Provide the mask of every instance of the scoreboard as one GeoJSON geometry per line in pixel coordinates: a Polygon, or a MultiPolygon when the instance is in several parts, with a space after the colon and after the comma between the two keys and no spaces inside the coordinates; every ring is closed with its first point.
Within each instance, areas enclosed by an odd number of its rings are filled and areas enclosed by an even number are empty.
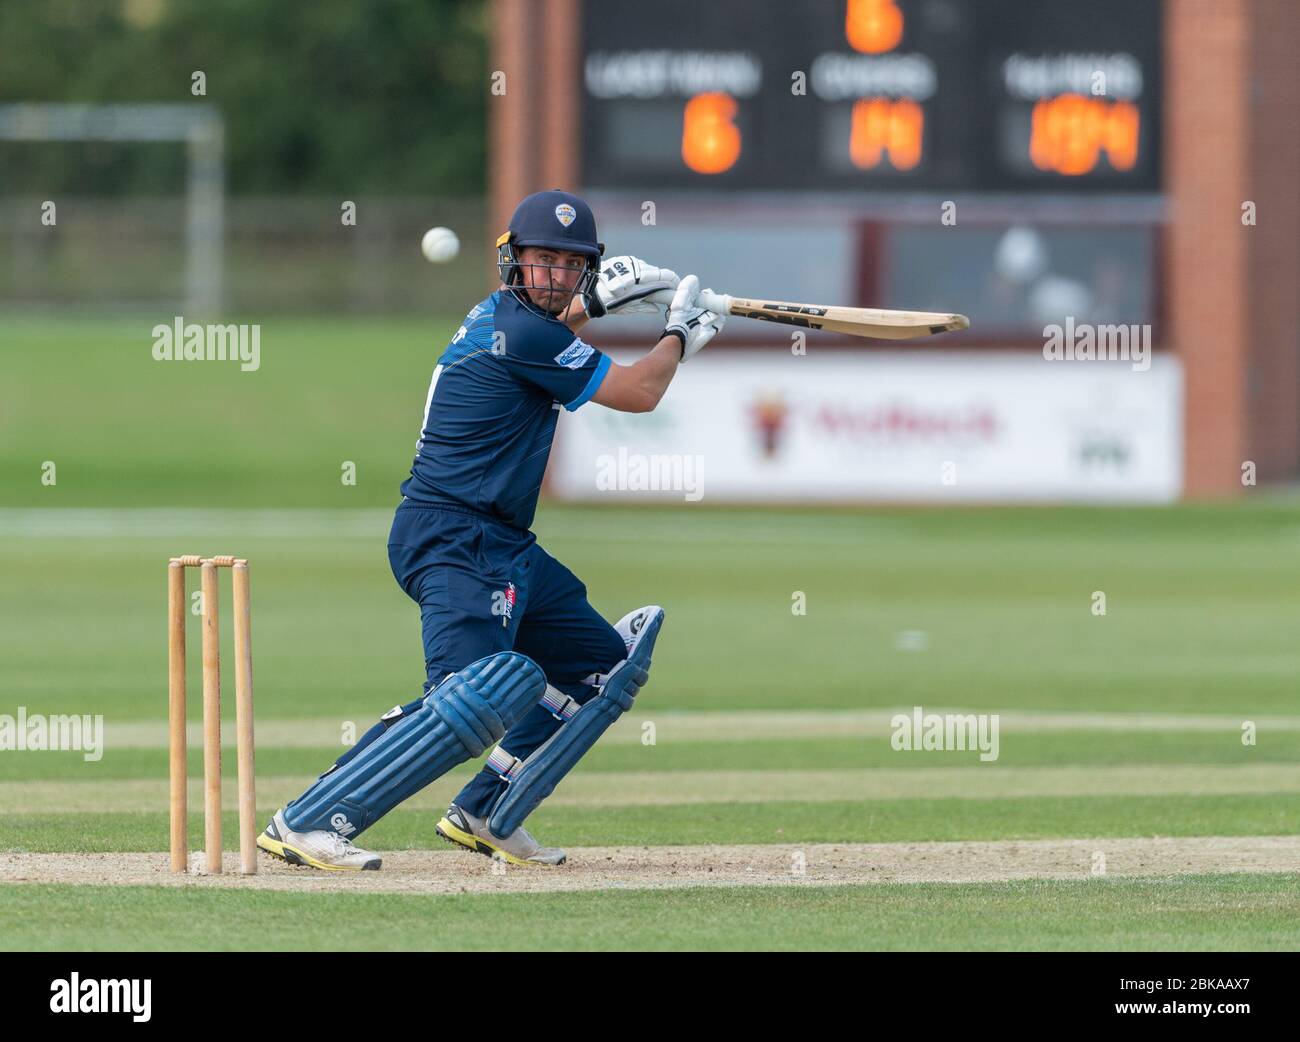
{"type": "Polygon", "coordinates": [[[583,185],[596,189],[661,188],[711,190],[1070,192],[1155,192],[1160,190],[1161,0],[624,0],[584,0],[580,73],[583,185]]]}

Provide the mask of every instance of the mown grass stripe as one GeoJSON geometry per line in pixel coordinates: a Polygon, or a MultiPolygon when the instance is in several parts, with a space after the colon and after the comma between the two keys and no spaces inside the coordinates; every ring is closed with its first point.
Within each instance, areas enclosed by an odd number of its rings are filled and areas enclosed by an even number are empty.
{"type": "MultiPolygon", "coordinates": [[[[1244,795],[1300,791],[1300,764],[1115,766],[1009,767],[987,764],[976,767],[872,768],[862,770],[575,772],[546,802],[553,807],[606,807],[769,802],[943,799],[969,800],[1034,797],[1244,795]]],[[[0,782],[0,802],[12,817],[89,811],[109,807],[121,811],[149,811],[165,805],[169,784],[160,780],[0,782]]],[[[465,781],[464,777],[440,778],[402,805],[408,809],[444,809],[465,781]]],[[[312,778],[269,776],[257,781],[263,802],[270,793],[287,800],[305,790],[312,778]]],[[[202,807],[202,786],[189,785],[191,810],[202,807]]],[[[223,799],[235,800],[235,779],[229,773],[224,780],[223,799]]]]}
{"type": "MultiPolygon", "coordinates": [[[[672,712],[629,714],[623,717],[602,737],[602,744],[645,744],[646,724],[653,724],[654,743],[673,741],[740,741],[829,737],[889,737],[893,732],[892,718],[898,713],[911,716],[911,706],[853,711],[813,710],[799,711],[672,712]]],[[[1072,731],[1187,731],[1241,734],[1243,721],[1250,720],[1258,731],[1300,732],[1300,716],[1234,714],[1039,712],[998,710],[1000,734],[1072,731]]],[[[338,718],[311,717],[300,719],[266,718],[257,720],[258,745],[293,747],[341,746],[344,721],[338,718]]],[[[106,722],[104,743],[111,748],[163,748],[168,744],[166,720],[106,722]]],[[[989,711],[964,708],[925,706],[925,713],[969,715],[989,711]]],[[[201,724],[194,722],[186,731],[190,746],[201,747],[201,724]]],[[[358,729],[363,730],[373,721],[363,721],[358,729]]]]}
{"type": "MultiPolygon", "coordinates": [[[[886,739],[851,737],[754,740],[745,743],[673,740],[650,746],[600,742],[581,759],[580,772],[763,770],[767,771],[883,768],[912,769],[979,765],[978,751],[907,753],[894,750],[886,739]]],[[[1262,732],[1255,745],[1243,745],[1236,732],[1061,732],[1010,736],[1000,744],[999,767],[1082,766],[1300,763],[1300,732],[1262,732]]],[[[55,780],[73,781],[156,780],[168,775],[168,754],[165,747],[113,749],[100,761],[86,762],[80,752],[31,752],[0,755],[0,782],[55,780]]],[[[264,776],[309,776],[321,773],[342,751],[339,745],[281,747],[260,742],[256,762],[264,776]]],[[[190,777],[202,778],[201,750],[192,748],[189,759],[190,777]]],[[[479,769],[478,760],[455,769],[461,774],[479,769]]],[[[234,745],[227,744],[226,755],[233,763],[234,745]]]]}

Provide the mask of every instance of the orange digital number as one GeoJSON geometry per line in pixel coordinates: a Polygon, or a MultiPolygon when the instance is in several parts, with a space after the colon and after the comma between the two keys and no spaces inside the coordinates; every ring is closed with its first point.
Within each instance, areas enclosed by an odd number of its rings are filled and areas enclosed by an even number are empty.
{"type": "Polygon", "coordinates": [[[897,170],[910,170],[917,166],[922,157],[924,112],[920,104],[910,99],[863,98],[855,102],[852,110],[849,153],[851,161],[860,169],[872,169],[880,166],[887,156],[889,164],[897,170]]]}
{"type": "Polygon", "coordinates": [[[1120,171],[1131,170],[1137,162],[1140,123],[1139,110],[1133,102],[1112,101],[1075,94],[1066,94],[1036,102],[1031,115],[1030,159],[1036,167],[1068,176],[1077,176],[1094,172],[1104,150],[1112,168],[1120,171]]]}
{"type": "Polygon", "coordinates": [[[848,0],[846,7],[845,24],[846,41],[856,50],[862,53],[877,54],[887,52],[898,46],[902,38],[904,26],[904,16],[894,0],[848,0]]]}
{"type": "Polygon", "coordinates": [[[733,121],[739,106],[731,96],[723,92],[709,92],[694,96],[685,105],[683,117],[682,157],[688,168],[701,174],[717,174],[732,169],[741,154],[743,136],[733,121]]]}

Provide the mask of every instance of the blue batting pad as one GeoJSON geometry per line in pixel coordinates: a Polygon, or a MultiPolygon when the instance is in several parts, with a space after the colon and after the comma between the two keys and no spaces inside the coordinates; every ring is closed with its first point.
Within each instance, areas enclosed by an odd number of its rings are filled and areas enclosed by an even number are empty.
{"type": "Polygon", "coordinates": [[[577,712],[527,758],[496,803],[489,819],[489,829],[496,837],[507,838],[512,834],[618,717],[631,708],[635,695],[647,683],[652,651],[665,615],[661,609],[645,624],[629,657],[613,669],[600,693],[580,707],[577,712]]]}
{"type": "Polygon", "coordinates": [[[422,706],[395,724],[350,760],[322,776],[301,797],[285,807],[284,819],[293,831],[330,830],[349,838],[363,831],[394,807],[460,763],[477,756],[497,740],[539,701],[547,686],[543,672],[530,658],[516,652],[500,652],[480,659],[448,677],[426,697],[422,706]]]}

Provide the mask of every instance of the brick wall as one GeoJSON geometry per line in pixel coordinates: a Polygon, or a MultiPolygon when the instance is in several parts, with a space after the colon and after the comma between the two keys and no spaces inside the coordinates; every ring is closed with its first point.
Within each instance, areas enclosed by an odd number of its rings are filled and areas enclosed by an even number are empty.
{"type": "Polygon", "coordinates": [[[1191,499],[1241,494],[1242,462],[1254,460],[1260,481],[1296,478],[1300,468],[1300,318],[1296,300],[1300,277],[1297,249],[1300,227],[1300,164],[1296,128],[1300,118],[1295,54],[1300,47],[1300,11],[1291,0],[1166,0],[1166,183],[1170,206],[1168,273],[1172,339],[1186,370],[1186,493],[1191,499]],[[1256,225],[1242,224],[1242,206],[1247,200],[1256,203],[1256,225]]]}

